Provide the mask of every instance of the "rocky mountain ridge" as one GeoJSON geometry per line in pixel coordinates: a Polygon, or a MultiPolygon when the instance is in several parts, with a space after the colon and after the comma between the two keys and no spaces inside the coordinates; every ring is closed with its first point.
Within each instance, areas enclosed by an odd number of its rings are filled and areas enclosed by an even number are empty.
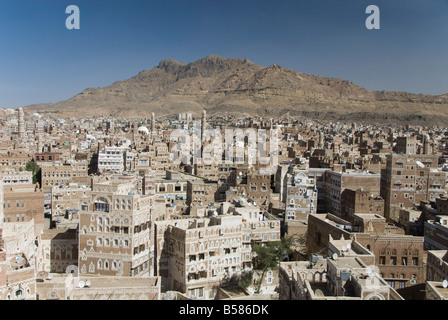
{"type": "Polygon", "coordinates": [[[268,67],[258,65],[246,59],[224,58],[216,55],[212,55],[188,64],[171,59],[162,60],[157,66],[150,70],[144,70],[132,78],[114,83],[102,88],[89,88],[70,99],[56,103],[35,105],[25,107],[30,110],[56,112],[63,115],[82,116],[108,115],[122,117],[149,117],[151,112],[164,115],[188,112],[199,114],[205,108],[209,114],[230,114],[272,116],[304,116],[326,120],[355,121],[388,123],[437,124],[443,125],[448,119],[448,94],[440,95],[428,95],[387,91],[370,91],[346,80],[301,73],[275,64],[268,67]]]}

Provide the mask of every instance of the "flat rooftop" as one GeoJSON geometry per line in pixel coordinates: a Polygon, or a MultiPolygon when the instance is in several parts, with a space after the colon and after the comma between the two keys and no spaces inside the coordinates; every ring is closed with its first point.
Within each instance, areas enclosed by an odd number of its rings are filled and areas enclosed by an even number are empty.
{"type": "Polygon", "coordinates": [[[159,282],[159,277],[81,277],[80,280],[84,282],[90,281],[90,285],[84,288],[106,288],[129,287],[134,288],[141,287],[145,288],[157,286],[159,282]]]}
{"type": "Polygon", "coordinates": [[[427,285],[431,287],[433,290],[439,294],[439,296],[445,300],[448,300],[448,288],[444,288],[442,284],[442,282],[428,281],[427,280],[427,285]]]}
{"type": "Polygon", "coordinates": [[[335,260],[331,259],[328,260],[332,263],[338,268],[342,269],[347,268],[351,269],[355,271],[361,271],[365,269],[365,267],[363,263],[353,257],[339,257],[335,260]]]}
{"type": "Polygon", "coordinates": [[[377,214],[365,213],[355,213],[354,216],[361,218],[363,220],[386,220],[386,218],[382,216],[377,214]]]}

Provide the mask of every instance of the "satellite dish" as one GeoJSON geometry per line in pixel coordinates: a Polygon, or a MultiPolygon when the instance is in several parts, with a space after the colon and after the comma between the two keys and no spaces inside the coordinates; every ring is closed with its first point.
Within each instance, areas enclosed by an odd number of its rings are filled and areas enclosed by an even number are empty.
{"type": "Polygon", "coordinates": [[[325,295],[321,289],[316,289],[315,291],[315,295],[320,297],[324,297],[325,295]]]}
{"type": "Polygon", "coordinates": [[[86,286],[90,286],[91,285],[91,281],[89,280],[87,280],[85,284],[86,286]]]}
{"type": "Polygon", "coordinates": [[[332,258],[333,260],[337,260],[338,258],[338,254],[337,253],[333,253],[332,258]]]}
{"type": "Polygon", "coordinates": [[[84,281],[80,281],[78,284],[78,288],[84,288],[85,284],[85,282],[84,281]]]}
{"type": "Polygon", "coordinates": [[[369,276],[371,276],[373,272],[372,269],[368,268],[367,267],[367,272],[369,276]]]}
{"type": "Polygon", "coordinates": [[[420,168],[424,168],[425,167],[423,163],[419,161],[416,161],[416,163],[420,168]]]}
{"type": "Polygon", "coordinates": [[[49,280],[53,279],[53,275],[52,274],[48,274],[47,279],[48,280],[49,280]]]}
{"type": "Polygon", "coordinates": [[[350,243],[346,245],[347,250],[350,250],[351,248],[351,244],[350,243]]]}
{"type": "Polygon", "coordinates": [[[443,288],[447,288],[448,286],[448,281],[447,280],[443,280],[442,284],[443,288]]]}
{"type": "Polygon", "coordinates": [[[346,246],[342,246],[342,251],[346,251],[347,250],[346,246]]]}

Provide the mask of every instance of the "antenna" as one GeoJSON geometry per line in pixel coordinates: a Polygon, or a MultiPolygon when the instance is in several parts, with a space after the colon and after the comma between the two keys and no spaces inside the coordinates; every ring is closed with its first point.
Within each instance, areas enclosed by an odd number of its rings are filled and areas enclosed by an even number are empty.
{"type": "Polygon", "coordinates": [[[443,288],[447,288],[448,286],[448,282],[445,278],[445,280],[443,280],[442,284],[443,288]]]}

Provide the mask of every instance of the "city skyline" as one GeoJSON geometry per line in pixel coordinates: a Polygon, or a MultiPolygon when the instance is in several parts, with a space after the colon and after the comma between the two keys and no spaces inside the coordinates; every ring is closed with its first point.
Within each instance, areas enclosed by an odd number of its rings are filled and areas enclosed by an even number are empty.
{"type": "MultiPolygon", "coordinates": [[[[162,117],[155,111],[150,118],[92,117],[82,114],[66,117],[50,112],[40,113],[21,108],[0,110],[0,141],[0,300],[177,300],[180,306],[169,311],[185,315],[189,300],[236,305],[237,301],[248,300],[272,314],[276,300],[351,300],[446,300],[448,296],[448,242],[448,138],[446,126],[368,124],[357,122],[332,122],[300,116],[256,117],[202,113],[200,119],[189,111],[162,117]],[[195,161],[196,150],[200,152],[204,161],[195,161]],[[183,152],[182,161],[175,161],[178,150],[183,152]],[[205,161],[212,151],[217,158],[205,161]],[[220,150],[226,151],[223,161],[220,150]]],[[[196,314],[198,309],[189,309],[188,314],[196,314]]],[[[245,308],[239,314],[253,312],[245,308]]],[[[212,313],[224,312],[217,307],[212,313]]]]}
{"type": "Polygon", "coordinates": [[[349,80],[369,90],[402,91],[437,95],[448,93],[446,75],[448,64],[445,59],[448,47],[442,39],[448,29],[446,18],[448,3],[439,1],[396,1],[392,3],[385,1],[346,1],[337,3],[330,1],[247,1],[243,2],[231,1],[133,1],[132,5],[123,1],[24,1],[4,1],[0,6],[0,94],[0,108],[15,108],[32,104],[55,102],[68,99],[89,87],[100,87],[132,77],[145,69],[152,69],[161,60],[169,58],[186,63],[214,54],[229,58],[248,59],[257,64],[266,66],[277,64],[299,72],[349,80]],[[377,5],[380,9],[381,27],[378,31],[365,28],[366,7],[371,4],[377,5]],[[81,30],[69,30],[65,27],[66,7],[73,4],[80,8],[81,30]]]}
{"type": "Polygon", "coordinates": [[[139,300],[176,302],[160,308],[176,316],[253,315],[283,316],[286,307],[276,302],[290,300],[292,311],[300,301],[389,301],[448,300],[448,63],[447,22],[448,0],[345,1],[263,0],[6,0],[0,3],[0,300],[139,300]]]}

